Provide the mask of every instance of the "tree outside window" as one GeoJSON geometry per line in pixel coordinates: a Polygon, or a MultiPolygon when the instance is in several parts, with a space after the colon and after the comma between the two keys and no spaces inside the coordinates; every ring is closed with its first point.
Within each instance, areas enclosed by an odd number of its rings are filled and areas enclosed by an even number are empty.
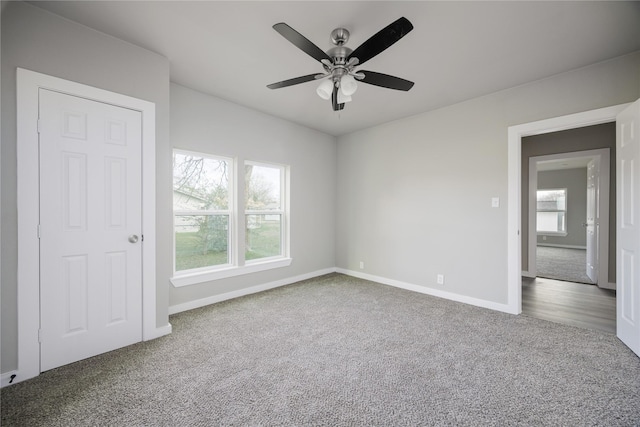
{"type": "Polygon", "coordinates": [[[173,157],[173,172],[174,235],[175,245],[175,271],[191,270],[230,263],[229,244],[230,214],[229,206],[230,178],[232,163],[229,159],[212,157],[196,153],[185,152],[176,150],[173,157]]]}

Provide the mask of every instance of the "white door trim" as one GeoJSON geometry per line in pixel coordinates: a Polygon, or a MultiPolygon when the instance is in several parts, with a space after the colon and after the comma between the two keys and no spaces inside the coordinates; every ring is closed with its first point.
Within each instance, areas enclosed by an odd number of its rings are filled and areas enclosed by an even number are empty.
{"type": "Polygon", "coordinates": [[[588,126],[615,121],[616,115],[630,104],[623,104],[584,112],[512,126],[508,127],[508,208],[507,231],[507,264],[508,312],[518,314],[522,312],[521,289],[522,284],[521,241],[521,141],[523,137],[588,126]]]}
{"type": "Polygon", "coordinates": [[[144,240],[142,251],[142,314],[142,340],[149,340],[170,332],[167,328],[156,329],[155,226],[155,104],[150,102],[23,69],[17,68],[17,165],[18,253],[18,367],[14,383],[40,375],[40,356],[38,336],[40,326],[39,262],[39,244],[38,233],[39,211],[38,112],[38,90],[42,88],[135,110],[142,112],[142,229],[144,240]]]}
{"type": "Polygon", "coordinates": [[[536,211],[537,169],[536,162],[541,161],[565,159],[580,157],[591,157],[600,159],[600,173],[601,177],[598,181],[598,188],[599,196],[598,201],[600,216],[600,222],[604,226],[599,228],[598,249],[598,287],[615,290],[615,284],[608,281],[609,260],[609,216],[610,148],[597,149],[531,157],[529,159],[529,183],[528,246],[528,264],[527,277],[535,277],[537,273],[536,264],[536,257],[537,235],[535,223],[536,211]]]}

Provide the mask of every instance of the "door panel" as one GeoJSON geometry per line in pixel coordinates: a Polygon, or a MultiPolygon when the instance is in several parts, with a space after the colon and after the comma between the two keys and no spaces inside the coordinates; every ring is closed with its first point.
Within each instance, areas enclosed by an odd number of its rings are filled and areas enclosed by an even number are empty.
{"type": "Polygon", "coordinates": [[[640,356],[640,287],[640,210],[637,205],[640,200],[640,175],[638,171],[638,163],[640,159],[640,101],[637,101],[617,116],[616,124],[617,180],[617,257],[618,261],[617,272],[617,336],[632,350],[640,356]]]}
{"type": "Polygon", "coordinates": [[[47,90],[40,89],[39,113],[40,117],[40,251],[41,273],[40,289],[41,311],[41,372],[46,370],[141,341],[142,337],[142,304],[141,243],[128,241],[129,235],[139,235],[141,231],[141,112],[47,90]]]}
{"type": "Polygon", "coordinates": [[[62,256],[62,283],[60,284],[64,294],[64,298],[65,306],[62,307],[62,311],[66,314],[66,320],[63,331],[63,336],[84,332],[88,331],[88,302],[87,298],[88,292],[88,257],[84,255],[76,256],[62,256]]]}
{"type": "Polygon", "coordinates": [[[595,159],[590,161],[587,166],[587,196],[586,219],[586,258],[587,262],[586,267],[586,274],[593,283],[598,283],[598,237],[599,217],[598,213],[599,165],[599,160],[595,159]]]}

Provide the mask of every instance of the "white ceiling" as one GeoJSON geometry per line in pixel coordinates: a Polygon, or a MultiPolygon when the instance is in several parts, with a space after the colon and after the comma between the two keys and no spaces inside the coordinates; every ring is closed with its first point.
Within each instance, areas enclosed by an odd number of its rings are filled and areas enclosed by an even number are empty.
{"type": "Polygon", "coordinates": [[[187,1],[51,1],[31,3],[70,19],[163,55],[171,61],[171,81],[333,135],[340,135],[519,85],[635,51],[640,49],[640,2],[547,2],[367,1],[341,2],[327,1],[259,1],[255,2],[187,1]],[[384,27],[403,15],[414,24],[414,30],[390,48],[368,62],[362,68],[404,78],[417,83],[408,93],[362,84],[342,112],[333,112],[328,101],[321,100],[315,93],[315,81],[273,91],[265,87],[270,83],[322,71],[320,64],[290,43],[270,27],[284,21],[324,50],[332,47],[328,34],[336,27],[345,27],[352,33],[348,46],[353,49],[384,27]]]}

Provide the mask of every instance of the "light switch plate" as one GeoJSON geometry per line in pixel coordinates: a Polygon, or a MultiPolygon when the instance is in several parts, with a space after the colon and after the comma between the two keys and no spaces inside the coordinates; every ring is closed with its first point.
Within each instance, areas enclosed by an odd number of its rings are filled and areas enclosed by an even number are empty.
{"type": "Polygon", "coordinates": [[[491,200],[491,206],[494,208],[498,208],[500,205],[500,201],[499,197],[493,197],[491,200]]]}

